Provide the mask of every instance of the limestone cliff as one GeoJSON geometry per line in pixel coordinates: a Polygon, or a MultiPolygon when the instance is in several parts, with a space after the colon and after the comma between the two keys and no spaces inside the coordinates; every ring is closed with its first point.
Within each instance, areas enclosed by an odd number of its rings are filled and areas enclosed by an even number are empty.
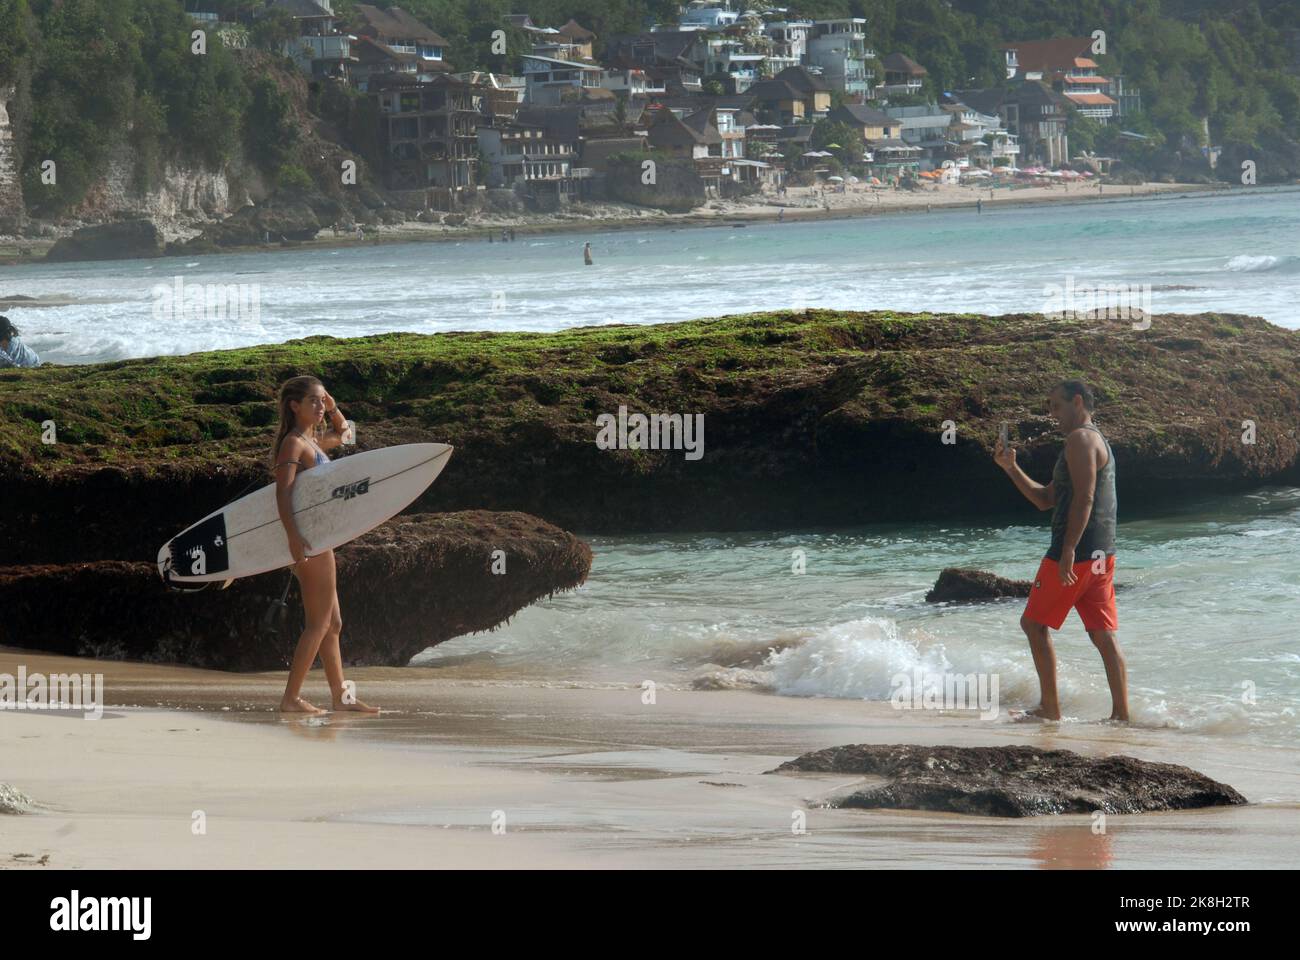
{"type": "Polygon", "coordinates": [[[17,232],[23,220],[23,204],[18,179],[16,148],[8,106],[14,95],[14,86],[0,86],[0,234],[17,232]]]}

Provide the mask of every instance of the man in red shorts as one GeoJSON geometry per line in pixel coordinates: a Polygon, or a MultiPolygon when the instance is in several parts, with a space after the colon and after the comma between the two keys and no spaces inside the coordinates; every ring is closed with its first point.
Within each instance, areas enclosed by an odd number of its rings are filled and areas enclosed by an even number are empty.
{"type": "Polygon", "coordinates": [[[1049,411],[1066,437],[1065,446],[1055,465],[1051,482],[1046,487],[1030,479],[1016,463],[1015,449],[998,442],[994,460],[1004,469],[1020,492],[1040,510],[1053,509],[1051,544],[1036,573],[1029,601],[1019,623],[1027,635],[1040,683],[1040,705],[1027,715],[1051,720],[1060,720],[1056,675],[1056,662],[1050,630],[1059,630],[1072,607],[1076,610],[1103,660],[1113,701],[1112,720],[1129,720],[1125,661],[1116,638],[1118,622],[1114,591],[1116,504],[1114,459],[1109,443],[1092,423],[1095,396],[1084,382],[1070,379],[1055,386],[1049,395],[1049,411]]]}

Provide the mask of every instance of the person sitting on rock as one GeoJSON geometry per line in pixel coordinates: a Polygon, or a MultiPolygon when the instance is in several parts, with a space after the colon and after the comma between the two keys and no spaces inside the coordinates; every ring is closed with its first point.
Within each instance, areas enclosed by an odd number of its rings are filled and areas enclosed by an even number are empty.
{"type": "Polygon", "coordinates": [[[38,367],[41,362],[38,355],[21,341],[17,329],[7,317],[0,316],[0,367],[38,367]]]}

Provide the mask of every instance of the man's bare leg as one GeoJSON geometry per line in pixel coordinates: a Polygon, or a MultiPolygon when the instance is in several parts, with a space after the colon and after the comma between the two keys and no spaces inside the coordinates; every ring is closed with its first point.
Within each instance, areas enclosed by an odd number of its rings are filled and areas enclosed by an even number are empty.
{"type": "Polygon", "coordinates": [[[1046,626],[1022,616],[1020,623],[1028,639],[1040,684],[1040,705],[1026,715],[1043,719],[1060,720],[1060,715],[1057,687],[1056,660],[1049,630],[1046,626]]]}
{"type": "Polygon", "coordinates": [[[1113,705],[1111,720],[1128,722],[1129,718],[1129,709],[1127,693],[1126,663],[1117,641],[1116,631],[1108,630],[1088,631],[1090,638],[1098,650],[1103,660],[1112,697],[1113,705]]]}

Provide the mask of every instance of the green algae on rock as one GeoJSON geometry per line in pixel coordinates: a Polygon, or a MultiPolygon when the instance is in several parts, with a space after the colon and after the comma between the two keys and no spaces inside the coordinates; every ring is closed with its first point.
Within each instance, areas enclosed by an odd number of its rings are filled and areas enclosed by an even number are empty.
{"type": "Polygon", "coordinates": [[[153,555],[162,540],[255,480],[265,481],[277,385],[299,372],[319,375],[359,428],[360,449],[421,440],[454,443],[458,460],[411,510],[502,509],[527,511],[566,528],[591,531],[763,529],[882,520],[957,519],[1024,510],[989,456],[1001,421],[1011,421],[1022,466],[1045,479],[1061,443],[1045,408],[1049,387],[1065,377],[1081,377],[1096,386],[1097,420],[1116,450],[1121,503],[1168,502],[1180,495],[1236,490],[1300,477],[1300,335],[1254,317],[1216,314],[1153,316],[1149,330],[1107,319],[811,310],[743,315],[652,326],[612,325],[544,333],[398,333],[348,339],[317,336],[278,345],[80,366],[0,372],[0,470],[9,496],[6,545],[0,547],[0,563],[23,563],[153,555]],[[622,407],[645,414],[705,415],[705,456],[692,462],[678,450],[598,449],[596,418],[622,407]],[[45,421],[54,421],[58,443],[41,443],[45,421]]]}

